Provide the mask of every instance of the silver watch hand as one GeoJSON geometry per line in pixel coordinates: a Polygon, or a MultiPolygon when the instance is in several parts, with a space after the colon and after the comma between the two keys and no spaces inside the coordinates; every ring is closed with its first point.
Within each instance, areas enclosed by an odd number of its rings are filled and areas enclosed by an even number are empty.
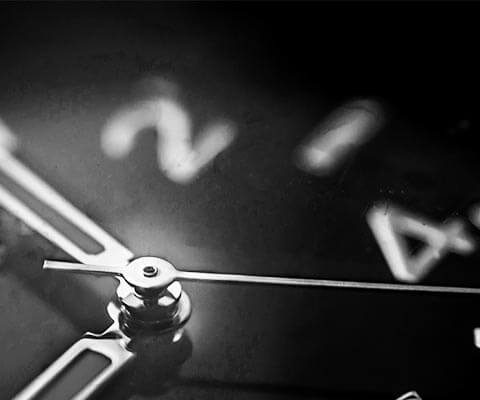
{"type": "MultiPolygon", "coordinates": [[[[175,280],[184,281],[196,281],[226,283],[235,283],[258,284],[294,286],[323,287],[353,289],[395,291],[459,294],[480,294],[480,288],[436,286],[400,284],[330,280],[307,278],[295,278],[237,274],[185,271],[175,269],[169,262],[149,256],[152,260],[150,268],[158,286],[169,284],[175,280]]],[[[128,267],[109,267],[52,261],[48,260],[44,261],[44,268],[85,273],[92,273],[122,275],[131,284],[135,285],[139,274],[133,275],[135,268],[130,268],[145,257],[133,261],[128,267]]],[[[149,270],[145,268],[142,273],[148,279],[149,270]]]]}
{"type": "MultiPolygon", "coordinates": [[[[11,136],[5,136],[6,126],[0,125],[0,172],[24,191],[78,229],[99,245],[101,251],[97,253],[88,252],[47,221],[7,188],[0,184],[0,205],[19,219],[80,262],[107,265],[126,265],[133,256],[133,253],[107,233],[65,199],[16,158],[11,152],[13,148],[11,140],[3,140],[11,136]]],[[[87,333],[21,392],[16,396],[14,400],[26,400],[38,397],[71,398],[77,400],[82,400],[87,398],[131,360],[134,355],[127,347],[130,339],[122,333],[118,323],[118,311],[114,316],[111,311],[114,307],[111,303],[107,310],[114,321],[113,325],[100,335],[87,333]],[[85,381],[84,370],[79,374],[79,366],[88,354],[105,363],[102,368],[93,371],[89,364],[89,380],[85,381]],[[72,389],[72,383],[78,385],[77,380],[83,380],[79,387],[72,389]]],[[[118,291],[128,290],[126,283],[121,279],[118,291]]],[[[93,290],[103,295],[104,288],[94,286],[93,290]]]]}
{"type": "Polygon", "coordinates": [[[83,400],[87,399],[130,361],[134,358],[135,354],[127,348],[131,338],[123,334],[119,326],[119,309],[111,302],[106,309],[114,322],[106,331],[99,335],[87,333],[54,362],[23,390],[15,396],[13,400],[28,400],[36,398],[62,398],[76,400],[83,400]],[[85,361],[86,356],[90,358],[87,365],[85,361]],[[85,381],[79,385],[78,380],[85,381]]]}
{"type": "Polygon", "coordinates": [[[88,263],[112,265],[125,265],[134,256],[129,250],[102,229],[65,199],[21,162],[12,154],[9,146],[2,147],[0,142],[0,171],[17,185],[47,206],[88,236],[102,247],[102,251],[96,254],[88,253],[30,208],[21,200],[0,184],[0,205],[33,229],[58,246],[67,253],[82,263],[88,263]]]}
{"type": "Polygon", "coordinates": [[[120,266],[110,265],[104,265],[82,264],[69,262],[45,260],[43,265],[43,269],[49,269],[67,271],[84,273],[93,274],[110,274],[118,276],[122,275],[124,271],[125,267],[121,265],[120,266]]]}
{"type": "MultiPolygon", "coordinates": [[[[183,298],[184,304],[176,308],[175,312],[169,311],[168,315],[179,316],[176,322],[180,325],[186,322],[191,310],[188,297],[181,289],[180,285],[176,280],[235,283],[301,286],[383,290],[394,290],[426,292],[470,294],[480,294],[480,289],[472,288],[422,286],[409,285],[338,281],[315,279],[277,277],[234,274],[224,274],[204,272],[180,271],[167,261],[156,257],[141,257],[131,262],[126,266],[108,266],[51,261],[47,260],[44,263],[44,268],[69,272],[94,273],[119,276],[134,289],[134,294],[126,296],[117,291],[123,307],[128,311],[124,316],[134,322],[136,317],[140,319],[136,321],[157,321],[157,317],[152,318],[152,309],[148,310],[147,303],[140,302],[140,308],[137,304],[139,298],[148,299],[148,304],[154,304],[155,308],[161,303],[158,299],[152,302],[152,296],[163,296],[167,288],[173,288],[167,303],[163,303],[169,308],[173,298],[179,305],[183,298]],[[172,286],[178,285],[177,295],[172,286]],[[131,299],[136,299],[132,304],[131,299]]],[[[48,387],[54,378],[51,374],[38,385],[43,388],[48,387]]],[[[29,397],[15,399],[18,400],[26,400],[31,398],[29,397]]],[[[61,364],[61,370],[65,370],[65,365],[61,364]]]]}
{"type": "Polygon", "coordinates": [[[182,291],[180,283],[173,281],[175,268],[165,260],[154,257],[142,257],[131,262],[126,266],[98,266],[59,262],[45,262],[45,268],[75,271],[81,266],[80,272],[88,272],[118,275],[125,286],[125,293],[122,293],[122,286],[118,287],[116,301],[109,303],[107,309],[114,322],[101,336],[87,333],[20,393],[14,400],[30,400],[40,398],[66,398],[76,400],[86,400],[133,358],[136,354],[127,346],[138,331],[148,327],[172,331],[171,341],[175,341],[179,330],[187,321],[191,312],[191,305],[188,295],[182,291]],[[99,368],[96,364],[95,369],[79,365],[85,352],[104,362],[99,368]]]}
{"type": "Polygon", "coordinates": [[[398,284],[350,281],[303,278],[278,277],[236,274],[228,274],[204,272],[184,271],[178,271],[177,279],[185,281],[196,281],[213,282],[236,283],[261,284],[295,286],[326,287],[334,288],[357,289],[393,291],[422,292],[460,294],[480,294],[480,288],[437,286],[398,284]]]}

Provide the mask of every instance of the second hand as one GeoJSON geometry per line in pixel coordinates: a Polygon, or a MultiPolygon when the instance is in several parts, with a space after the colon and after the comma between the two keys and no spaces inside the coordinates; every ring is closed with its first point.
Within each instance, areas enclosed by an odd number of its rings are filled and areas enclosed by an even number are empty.
{"type": "Polygon", "coordinates": [[[263,284],[292,286],[313,287],[324,287],[354,289],[417,292],[460,294],[480,294],[480,288],[437,286],[417,285],[386,283],[365,282],[303,278],[276,277],[236,274],[228,274],[205,272],[181,271],[177,270],[177,279],[187,281],[198,281],[213,282],[236,283],[263,284]]]}
{"type": "Polygon", "coordinates": [[[112,275],[120,275],[128,278],[132,272],[132,266],[146,261],[146,265],[150,262],[157,263],[155,276],[165,285],[169,284],[175,280],[204,282],[258,284],[309,287],[319,287],[349,289],[394,291],[425,293],[464,294],[480,295],[480,288],[464,287],[440,286],[419,285],[386,283],[366,282],[304,278],[282,277],[239,274],[232,274],[178,270],[165,260],[155,257],[142,257],[125,266],[102,266],[86,264],[45,260],[43,268],[83,273],[94,273],[112,275]]]}

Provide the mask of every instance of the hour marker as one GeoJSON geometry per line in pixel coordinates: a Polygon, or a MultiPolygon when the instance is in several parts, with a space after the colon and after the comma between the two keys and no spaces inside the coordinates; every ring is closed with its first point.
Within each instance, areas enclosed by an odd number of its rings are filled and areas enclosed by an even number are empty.
{"type": "Polygon", "coordinates": [[[127,108],[121,110],[112,116],[104,128],[101,137],[101,145],[103,150],[109,157],[118,159],[126,157],[132,150],[138,136],[148,128],[155,128],[158,137],[156,150],[158,166],[168,178],[178,183],[186,184],[193,180],[215,157],[232,143],[235,137],[235,128],[231,122],[223,120],[214,121],[205,127],[193,141],[192,138],[192,124],[188,114],[178,102],[166,96],[161,96],[156,98],[134,104],[127,108]]]}
{"type": "Polygon", "coordinates": [[[380,106],[376,102],[368,100],[362,100],[345,104],[330,115],[297,149],[295,157],[296,164],[302,169],[313,174],[321,175],[327,174],[338,166],[346,156],[356,150],[360,146],[372,138],[382,125],[383,119],[383,113],[380,106]]]}
{"type": "Polygon", "coordinates": [[[389,204],[381,204],[370,209],[367,215],[367,221],[395,278],[402,281],[417,282],[425,276],[444,256],[449,251],[461,254],[469,254],[475,250],[475,242],[465,233],[463,223],[458,220],[453,220],[443,224],[437,224],[420,217],[409,214],[389,204]],[[408,236],[426,243],[416,254],[411,254],[404,236],[408,236]]]}

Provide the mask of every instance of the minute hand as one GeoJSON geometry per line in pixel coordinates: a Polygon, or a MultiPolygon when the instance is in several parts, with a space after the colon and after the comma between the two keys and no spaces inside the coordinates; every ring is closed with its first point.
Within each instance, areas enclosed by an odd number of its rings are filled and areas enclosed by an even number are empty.
{"type": "Polygon", "coordinates": [[[30,227],[55,244],[77,260],[83,263],[93,263],[101,265],[126,265],[133,255],[129,250],[97,225],[59,194],[50,186],[12,155],[8,149],[0,147],[0,171],[23,189],[46,205],[103,247],[102,251],[96,254],[88,253],[30,208],[21,200],[0,184],[0,205],[17,217],[30,227]]]}

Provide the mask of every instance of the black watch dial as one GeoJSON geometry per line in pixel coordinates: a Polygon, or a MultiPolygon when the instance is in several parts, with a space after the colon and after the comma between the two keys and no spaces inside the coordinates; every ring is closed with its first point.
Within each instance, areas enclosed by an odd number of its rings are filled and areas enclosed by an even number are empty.
{"type": "MultiPolygon", "coordinates": [[[[182,271],[324,280],[323,287],[198,281],[190,278],[181,283],[192,304],[192,315],[182,330],[136,335],[126,346],[137,355],[94,395],[107,399],[395,399],[475,398],[480,392],[476,371],[480,358],[476,340],[480,286],[480,164],[478,156],[478,64],[476,52],[478,6],[474,4],[270,3],[223,4],[137,3],[0,4],[0,231],[1,235],[0,294],[0,397],[13,398],[86,332],[101,333],[112,323],[107,307],[119,282],[111,277],[41,269],[45,260],[84,262],[115,263],[142,256],[163,258],[182,271]],[[101,257],[102,245],[78,228],[70,208],[62,218],[54,207],[38,202],[38,193],[52,197],[24,173],[24,165],[125,246],[101,257]],[[75,242],[81,256],[21,207],[12,196],[75,242]],[[24,188],[15,179],[24,176],[24,188]]],[[[106,361],[86,352],[63,379],[39,393],[38,399],[69,398],[91,382],[106,361]]],[[[128,317],[122,329],[138,328],[128,317]]]]}

